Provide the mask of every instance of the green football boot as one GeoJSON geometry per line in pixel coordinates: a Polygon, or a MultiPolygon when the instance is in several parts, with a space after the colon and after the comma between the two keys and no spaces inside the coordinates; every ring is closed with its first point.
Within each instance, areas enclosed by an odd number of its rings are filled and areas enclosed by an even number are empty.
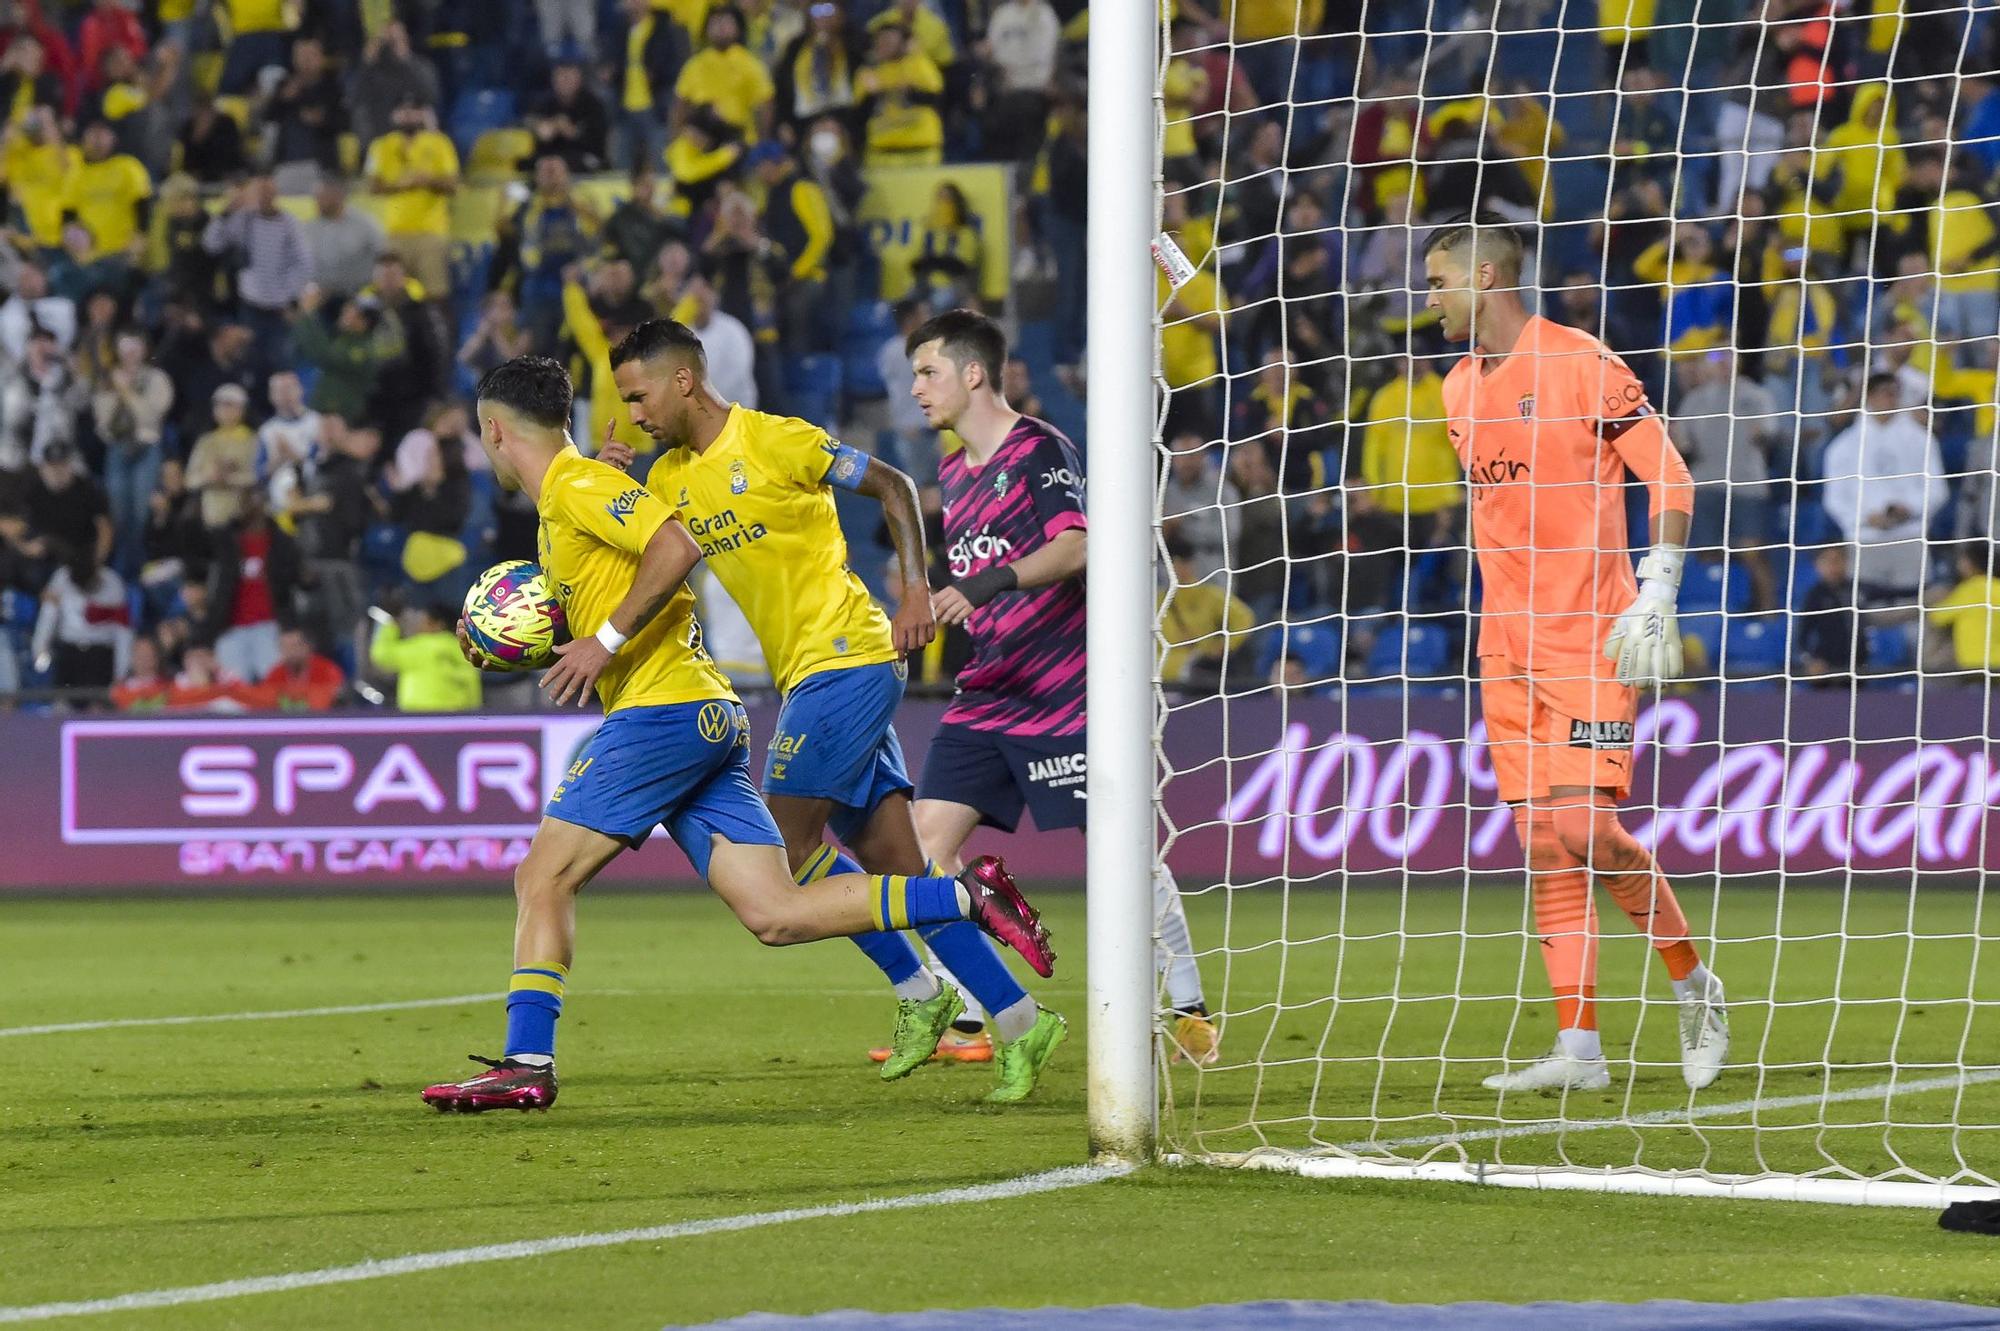
{"type": "Polygon", "coordinates": [[[1066,1022],[1058,1013],[1045,1009],[1038,1009],[1038,1017],[1034,1025],[1018,1039],[1010,1042],[996,1042],[996,1061],[999,1068],[999,1085],[984,1098],[987,1104],[1008,1104],[1023,1101],[1034,1091],[1040,1073],[1068,1034],[1066,1022]]]}
{"type": "Polygon", "coordinates": [[[964,999],[952,984],[941,984],[939,993],[929,1000],[899,999],[890,1055],[882,1064],[879,1075],[885,1081],[904,1078],[935,1055],[940,1039],[964,1010],[964,999]]]}

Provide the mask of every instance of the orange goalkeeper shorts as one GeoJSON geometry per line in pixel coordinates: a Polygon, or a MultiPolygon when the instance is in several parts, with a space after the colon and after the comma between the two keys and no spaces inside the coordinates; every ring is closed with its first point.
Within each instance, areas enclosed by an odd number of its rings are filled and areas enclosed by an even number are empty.
{"type": "Polygon", "coordinates": [[[1637,691],[1616,681],[1608,661],[1585,667],[1530,670],[1503,657],[1481,657],[1481,699],[1489,750],[1501,801],[1513,803],[1547,796],[1554,787],[1611,788],[1621,800],[1630,792],[1637,691]]]}

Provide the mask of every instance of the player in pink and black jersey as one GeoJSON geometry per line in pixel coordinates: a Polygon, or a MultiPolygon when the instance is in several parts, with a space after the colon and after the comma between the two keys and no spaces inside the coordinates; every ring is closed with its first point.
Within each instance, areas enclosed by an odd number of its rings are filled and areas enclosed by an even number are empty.
{"type": "MultiPolygon", "coordinates": [[[[1040,830],[1085,827],[1087,778],[1085,690],[1087,523],[1083,466],[1073,444],[1051,425],[1011,410],[1000,390],[1006,338],[991,318],[955,309],[925,322],[906,341],[914,372],[912,393],[933,429],[952,429],[965,445],[940,465],[945,549],[952,581],[932,597],[939,625],[960,625],[972,640],[972,657],[957,676],[955,695],[929,748],[918,788],[917,827],[926,852],[940,866],[955,865],[966,839],[982,824],[1013,832],[1026,808],[1040,830]]],[[[1177,1051],[1206,1064],[1216,1058],[1216,1029],[1209,1020],[1177,887],[1163,863],[1155,878],[1159,959],[1176,1022],[1177,1051]]]]}

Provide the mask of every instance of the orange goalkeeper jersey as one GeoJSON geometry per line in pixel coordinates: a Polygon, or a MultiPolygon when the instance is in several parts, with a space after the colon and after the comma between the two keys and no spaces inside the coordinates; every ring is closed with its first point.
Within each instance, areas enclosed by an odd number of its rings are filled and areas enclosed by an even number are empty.
{"type": "Polygon", "coordinates": [[[1508,355],[1497,357],[1466,356],[1451,369],[1442,387],[1449,432],[1471,488],[1473,542],[1484,587],[1477,655],[1504,658],[1537,673],[1592,666],[1615,619],[1637,595],[1622,493],[1628,470],[1649,484],[1654,519],[1664,510],[1691,512],[1690,474],[1632,371],[1619,356],[1582,331],[1533,317],[1508,355]]]}

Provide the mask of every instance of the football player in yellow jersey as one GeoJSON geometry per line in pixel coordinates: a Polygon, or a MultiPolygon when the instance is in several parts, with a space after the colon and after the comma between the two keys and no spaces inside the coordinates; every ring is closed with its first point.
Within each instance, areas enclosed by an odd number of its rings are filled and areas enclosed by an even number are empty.
{"type": "MultiPolygon", "coordinates": [[[[691,330],[669,319],[640,324],[612,353],[613,374],[634,422],[661,445],[646,482],[687,523],[709,565],[756,632],[784,702],[767,756],[762,790],[784,836],[793,872],[802,885],[828,872],[930,873],[911,812],[912,785],[892,722],[906,683],[901,654],[921,649],[935,634],[916,486],[898,469],[831,439],[807,421],[763,414],[724,401],[709,382],[703,346],[691,330]],[[852,571],[832,497],[835,486],[880,502],[897,558],[900,607],[892,621],[852,571]],[[852,861],[823,841],[828,827],[854,852],[852,861]]],[[[886,1081],[907,1075],[933,1057],[992,1058],[991,1042],[981,1039],[964,1048],[948,1033],[966,1005],[956,986],[940,982],[907,937],[887,932],[855,939],[896,990],[899,1012],[881,1074],[886,1081]]],[[[945,925],[921,930],[945,967],[994,1018],[1003,1074],[1010,1062],[1009,1048],[1039,1025],[1060,1026],[1060,1018],[1040,1010],[978,930],[945,925]]],[[[1021,1098],[1034,1080],[1014,1077],[1006,1100],[1021,1098]]],[[[629,451],[607,448],[600,456],[618,466],[630,461],[629,451]]]]}
{"type": "Polygon", "coordinates": [[[427,1087],[423,1099],[446,1111],[546,1108],[555,1102],[554,1033],[573,953],[575,894],[623,849],[640,845],[663,823],[699,873],[759,940],[771,946],[963,919],[993,931],[1045,975],[1053,964],[1046,933],[997,860],[974,866],[958,877],[835,874],[799,891],[786,865],[783,838],[748,780],[748,719],[728,682],[704,653],[685,578],[699,557],[696,543],[663,503],[622,473],[580,454],[566,436],[573,390],[564,369],[547,358],[523,356],[489,371],[477,391],[481,440],[500,485],[532,494],[538,510],[540,563],[575,635],[541,681],[554,703],[585,702],[595,689],[607,717],[552,795],[516,877],[517,923],[505,1053],[474,1078],[427,1087]]]}

